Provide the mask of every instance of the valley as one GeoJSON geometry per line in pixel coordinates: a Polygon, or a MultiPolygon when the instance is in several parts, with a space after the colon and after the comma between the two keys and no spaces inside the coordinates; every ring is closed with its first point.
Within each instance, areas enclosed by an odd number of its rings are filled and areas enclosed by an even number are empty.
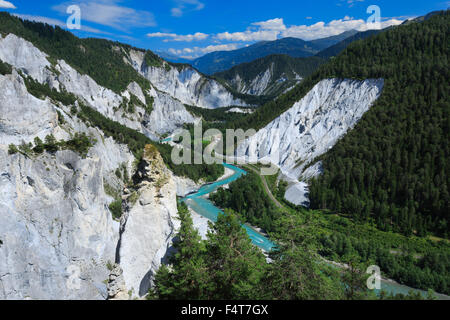
{"type": "Polygon", "coordinates": [[[0,300],[23,300],[351,300],[450,299],[449,190],[449,122],[448,41],[450,16],[447,9],[385,29],[364,31],[348,30],[336,35],[307,41],[292,37],[260,42],[232,51],[215,51],[195,60],[168,61],[156,53],[116,41],[77,36],[61,27],[22,19],[6,12],[0,12],[0,269],[0,300]],[[382,289],[370,290],[367,286],[370,265],[381,269],[382,289]],[[275,171],[264,174],[269,165],[275,171]]]}

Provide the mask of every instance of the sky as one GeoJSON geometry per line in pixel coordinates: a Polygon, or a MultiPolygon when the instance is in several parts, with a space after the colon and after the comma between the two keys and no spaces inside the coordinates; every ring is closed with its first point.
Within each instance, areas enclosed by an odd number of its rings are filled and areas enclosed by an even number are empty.
{"type": "Polygon", "coordinates": [[[213,51],[232,50],[247,46],[259,41],[269,41],[287,37],[293,37],[309,40],[335,35],[353,29],[362,31],[370,29],[400,24],[405,20],[450,7],[450,1],[436,0],[278,0],[154,0],[141,1],[121,0],[82,0],[76,1],[54,0],[43,1],[29,0],[0,0],[0,10],[9,12],[25,19],[44,22],[68,29],[67,20],[72,25],[75,21],[77,10],[67,13],[69,7],[75,4],[79,8],[81,29],[70,29],[75,35],[82,37],[95,37],[116,40],[141,48],[170,53],[174,55],[190,59],[198,57],[213,51]],[[378,12],[367,8],[378,5],[381,19],[379,25],[367,20],[378,12]]]}

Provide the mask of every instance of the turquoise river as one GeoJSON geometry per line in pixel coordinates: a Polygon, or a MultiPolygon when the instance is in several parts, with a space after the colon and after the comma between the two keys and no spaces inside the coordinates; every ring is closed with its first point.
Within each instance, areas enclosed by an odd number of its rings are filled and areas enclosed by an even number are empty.
{"type": "MultiPolygon", "coordinates": [[[[247,173],[245,171],[232,165],[223,162],[223,166],[230,169],[235,172],[231,176],[202,186],[197,192],[190,194],[180,200],[187,204],[192,210],[204,217],[216,223],[219,214],[223,214],[223,211],[218,208],[210,201],[205,197],[209,194],[215,191],[220,187],[231,183],[247,173]]],[[[250,226],[244,224],[243,227],[247,232],[252,242],[257,246],[267,252],[276,246],[273,242],[250,226]]],[[[382,280],[381,283],[381,289],[389,293],[398,294],[407,294],[409,291],[420,292],[425,298],[427,293],[425,291],[412,288],[392,281],[382,280]]],[[[437,298],[441,300],[450,300],[449,296],[438,294],[436,294],[437,298]]]]}

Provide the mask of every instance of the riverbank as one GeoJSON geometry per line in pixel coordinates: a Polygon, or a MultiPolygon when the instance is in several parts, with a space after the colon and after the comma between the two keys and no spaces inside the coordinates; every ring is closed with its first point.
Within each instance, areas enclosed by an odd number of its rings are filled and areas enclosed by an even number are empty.
{"type": "MultiPolygon", "coordinates": [[[[213,222],[216,222],[218,215],[224,212],[218,208],[210,201],[207,198],[209,194],[215,192],[220,187],[227,185],[245,175],[246,171],[226,163],[222,163],[226,170],[226,172],[223,177],[215,182],[204,185],[196,192],[188,195],[181,200],[187,204],[188,208],[197,214],[192,216],[195,220],[194,225],[201,234],[206,235],[207,229],[207,221],[197,216],[199,215],[213,222]]],[[[263,250],[268,252],[276,245],[262,234],[252,227],[244,224],[243,226],[252,242],[263,250]]]]}
{"type": "MultiPolygon", "coordinates": [[[[384,291],[391,294],[399,294],[408,295],[411,290],[416,293],[420,293],[424,298],[427,298],[429,292],[419,289],[417,289],[401,284],[394,280],[381,276],[381,290],[375,290],[375,292],[380,293],[380,291],[384,291]]],[[[349,267],[347,264],[328,260],[322,257],[320,257],[324,262],[335,267],[343,269],[348,269],[349,267]]],[[[434,294],[438,300],[450,300],[450,296],[443,294],[434,292],[434,294]]]]}

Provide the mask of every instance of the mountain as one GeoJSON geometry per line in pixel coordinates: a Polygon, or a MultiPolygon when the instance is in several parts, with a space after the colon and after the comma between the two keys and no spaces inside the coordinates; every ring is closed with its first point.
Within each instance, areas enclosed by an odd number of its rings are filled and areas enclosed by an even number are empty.
{"type": "Polygon", "coordinates": [[[346,37],[353,35],[355,31],[347,31],[340,35],[318,40],[309,41],[305,41],[301,39],[289,37],[273,41],[262,41],[244,48],[231,51],[219,51],[210,53],[195,60],[189,63],[202,72],[209,75],[227,70],[242,63],[250,62],[256,59],[275,54],[284,54],[293,57],[305,57],[312,56],[329,46],[337,43],[346,37]]]}
{"type": "Polygon", "coordinates": [[[266,159],[280,166],[284,177],[291,183],[284,197],[297,204],[310,200],[312,208],[329,210],[350,215],[358,221],[374,221],[379,228],[408,235],[433,233],[448,238],[450,223],[448,213],[450,203],[447,159],[450,151],[448,135],[449,75],[448,59],[449,49],[445,40],[449,33],[450,15],[448,11],[437,14],[422,22],[393,27],[363,40],[354,42],[336,57],[325,64],[291,91],[257,109],[253,114],[229,124],[230,127],[260,129],[257,134],[237,147],[237,154],[255,159],[266,159]]]}
{"type": "MultiPolygon", "coordinates": [[[[142,298],[277,299],[337,299],[365,297],[348,293],[355,287],[365,288],[365,280],[354,281],[355,272],[328,268],[321,261],[322,257],[344,263],[359,262],[378,265],[387,276],[414,287],[449,294],[448,273],[450,257],[449,232],[449,88],[448,43],[450,12],[441,12],[421,22],[402,25],[353,43],[312,72],[305,61],[320,61],[318,57],[298,59],[276,56],[260,63],[262,69],[273,66],[281,76],[292,68],[301,68],[306,76],[299,85],[247,114],[243,110],[255,96],[247,96],[188,65],[167,62],[153,52],[102,39],[81,39],[58,27],[22,20],[3,12],[0,17],[0,299],[138,299],[142,298]],[[211,197],[228,203],[204,241],[196,231],[201,225],[206,234],[205,219],[188,210],[178,199],[212,181],[227,182],[230,172],[218,164],[175,164],[171,159],[175,146],[173,141],[160,142],[164,137],[200,121],[215,128],[256,129],[258,133],[237,144],[236,155],[271,161],[282,170],[279,176],[262,177],[253,173],[251,164],[246,178],[211,197]],[[242,227],[242,216],[249,223],[262,223],[279,248],[270,255],[271,262],[252,242],[242,227]],[[308,202],[315,211],[297,207],[290,203],[308,202]]],[[[253,69],[247,65],[247,72],[258,76],[260,67],[253,69]]]]}
{"type": "Polygon", "coordinates": [[[340,53],[352,43],[356,41],[364,39],[382,32],[382,30],[369,30],[362,32],[358,32],[347,38],[334,45],[331,46],[323,50],[317,54],[315,55],[318,57],[326,59],[336,56],[340,53]]]}
{"type": "Polygon", "coordinates": [[[263,58],[257,59],[251,62],[238,65],[226,71],[214,74],[214,77],[224,82],[239,93],[260,96],[262,95],[275,97],[280,94],[292,88],[301,82],[302,79],[311,74],[322,64],[327,60],[316,57],[302,58],[293,58],[287,55],[270,55],[263,58]]]}
{"type": "Polygon", "coordinates": [[[349,30],[338,35],[320,39],[312,40],[310,42],[320,47],[321,49],[322,50],[332,46],[348,38],[353,36],[359,32],[356,30],[349,30]]]}
{"type": "Polygon", "coordinates": [[[100,85],[111,90],[115,93],[120,95],[128,86],[133,81],[139,84],[142,89],[148,89],[153,85],[155,89],[170,94],[175,98],[186,104],[207,108],[215,108],[235,105],[242,106],[247,104],[217,82],[207,77],[188,65],[169,63],[149,50],[138,49],[127,45],[102,39],[89,38],[85,39],[80,39],[58,27],[54,28],[48,25],[24,21],[1,12],[0,16],[1,22],[0,31],[6,34],[12,33],[29,41],[42,51],[51,56],[52,64],[56,64],[57,59],[63,59],[78,72],[89,76],[100,85]]]}

